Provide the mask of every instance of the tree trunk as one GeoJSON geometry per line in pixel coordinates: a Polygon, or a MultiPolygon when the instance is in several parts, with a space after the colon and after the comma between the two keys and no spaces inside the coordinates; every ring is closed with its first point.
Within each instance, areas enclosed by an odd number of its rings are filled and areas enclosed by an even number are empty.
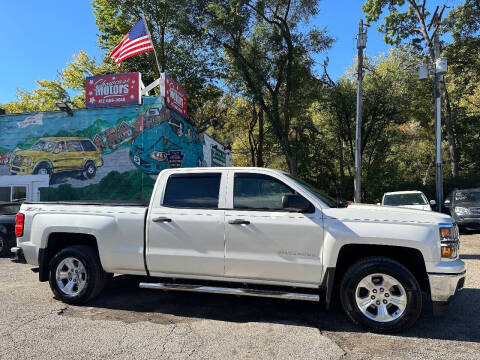
{"type": "Polygon", "coordinates": [[[445,124],[447,132],[447,135],[449,143],[449,149],[451,165],[451,172],[453,177],[456,178],[458,177],[459,168],[458,167],[458,152],[457,148],[452,117],[452,111],[447,88],[444,82],[443,90],[445,109],[445,124]]]}
{"type": "Polygon", "coordinates": [[[258,126],[259,132],[257,146],[257,166],[260,167],[264,167],[263,151],[264,137],[264,115],[263,110],[260,106],[258,114],[258,126]]]}

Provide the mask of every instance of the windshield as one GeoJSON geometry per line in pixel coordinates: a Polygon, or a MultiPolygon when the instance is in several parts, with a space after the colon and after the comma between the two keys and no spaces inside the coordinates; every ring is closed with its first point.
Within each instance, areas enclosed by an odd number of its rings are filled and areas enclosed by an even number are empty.
{"type": "Polygon", "coordinates": [[[50,152],[54,149],[55,145],[55,142],[42,140],[39,140],[32,146],[30,150],[39,151],[43,151],[50,152]]]}
{"type": "Polygon", "coordinates": [[[289,174],[285,174],[289,177],[302,185],[309,191],[312,193],[328,206],[334,208],[339,207],[337,201],[332,197],[323,192],[312,185],[299,178],[293,176],[289,174]]]}
{"type": "Polygon", "coordinates": [[[458,203],[470,202],[475,203],[480,203],[480,191],[456,191],[455,194],[455,202],[458,203]]]}
{"type": "Polygon", "coordinates": [[[384,196],[383,205],[393,206],[416,205],[427,205],[428,201],[424,195],[420,193],[406,193],[404,194],[398,194],[386,195],[384,196]]]}
{"type": "Polygon", "coordinates": [[[0,215],[11,215],[16,214],[19,212],[20,208],[20,204],[3,204],[5,205],[0,205],[0,215]]]}

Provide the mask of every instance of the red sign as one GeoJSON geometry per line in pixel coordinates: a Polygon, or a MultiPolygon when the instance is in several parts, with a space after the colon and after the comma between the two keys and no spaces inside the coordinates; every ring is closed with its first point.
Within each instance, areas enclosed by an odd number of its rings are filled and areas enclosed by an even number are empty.
{"type": "Polygon", "coordinates": [[[180,86],[167,76],[165,74],[165,99],[167,104],[176,111],[182,115],[187,117],[187,94],[180,86]]]}
{"type": "Polygon", "coordinates": [[[141,80],[141,74],[137,72],[135,73],[130,73],[106,75],[95,76],[86,78],[85,87],[85,104],[87,108],[94,107],[106,107],[136,104],[140,104],[141,102],[140,86],[141,80]]]}

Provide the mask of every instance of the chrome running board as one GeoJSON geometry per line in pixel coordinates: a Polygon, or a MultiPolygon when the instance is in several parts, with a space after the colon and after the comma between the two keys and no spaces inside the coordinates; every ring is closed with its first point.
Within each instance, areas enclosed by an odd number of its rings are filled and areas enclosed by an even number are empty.
{"type": "Polygon", "coordinates": [[[145,289],[169,290],[178,291],[200,292],[204,293],[227,294],[234,295],[264,297],[296,300],[319,301],[319,295],[315,294],[297,293],[280,291],[270,290],[249,289],[206,286],[199,285],[179,284],[155,283],[140,283],[138,287],[145,289]]]}

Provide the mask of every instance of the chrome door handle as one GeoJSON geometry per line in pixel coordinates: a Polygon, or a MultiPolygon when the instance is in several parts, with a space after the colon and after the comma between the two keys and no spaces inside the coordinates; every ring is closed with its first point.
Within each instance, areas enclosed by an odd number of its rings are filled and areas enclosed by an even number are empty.
{"type": "Polygon", "coordinates": [[[250,221],[241,219],[234,219],[236,220],[231,220],[228,222],[229,224],[242,225],[249,225],[250,223],[250,221]]]}
{"type": "Polygon", "coordinates": [[[172,220],[172,219],[165,217],[156,217],[158,218],[153,218],[152,221],[155,222],[171,222],[172,220]]]}

